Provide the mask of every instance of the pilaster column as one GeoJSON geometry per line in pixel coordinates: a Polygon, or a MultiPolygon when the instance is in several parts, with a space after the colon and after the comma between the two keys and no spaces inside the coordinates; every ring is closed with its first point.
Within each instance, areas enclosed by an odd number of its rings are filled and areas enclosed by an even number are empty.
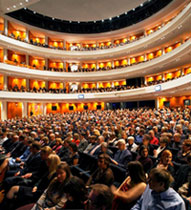
{"type": "Polygon", "coordinates": [[[6,19],[4,19],[4,32],[3,30],[4,35],[6,35],[7,37],[8,33],[8,20],[6,19]]]}
{"type": "Polygon", "coordinates": [[[23,102],[22,105],[22,117],[27,117],[27,110],[28,112],[27,106],[27,102],[23,102]]]}
{"type": "Polygon", "coordinates": [[[6,101],[2,101],[1,112],[1,120],[7,120],[7,102],[6,101]]]}
{"type": "Polygon", "coordinates": [[[3,90],[5,90],[5,92],[8,88],[8,80],[7,82],[8,78],[7,75],[4,75],[4,76],[3,80],[4,78],[3,86],[3,90]]]}

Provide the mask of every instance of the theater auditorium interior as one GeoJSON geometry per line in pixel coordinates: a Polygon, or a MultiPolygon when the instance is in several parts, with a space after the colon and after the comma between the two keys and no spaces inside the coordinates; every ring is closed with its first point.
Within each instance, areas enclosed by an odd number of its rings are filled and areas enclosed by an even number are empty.
{"type": "Polygon", "coordinates": [[[191,210],[191,21],[191,0],[185,0],[75,0],[0,0],[0,210],[59,210],[70,209],[101,210],[163,210],[191,210]]]}

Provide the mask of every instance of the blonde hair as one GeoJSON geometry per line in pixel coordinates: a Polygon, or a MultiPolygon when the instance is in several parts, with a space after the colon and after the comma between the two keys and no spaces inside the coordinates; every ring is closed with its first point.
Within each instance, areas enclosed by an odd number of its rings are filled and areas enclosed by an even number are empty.
{"type": "Polygon", "coordinates": [[[47,161],[49,161],[49,167],[48,165],[49,171],[48,179],[49,178],[50,179],[52,175],[56,172],[58,166],[61,162],[60,157],[58,155],[54,154],[50,154],[48,157],[47,161]]]}

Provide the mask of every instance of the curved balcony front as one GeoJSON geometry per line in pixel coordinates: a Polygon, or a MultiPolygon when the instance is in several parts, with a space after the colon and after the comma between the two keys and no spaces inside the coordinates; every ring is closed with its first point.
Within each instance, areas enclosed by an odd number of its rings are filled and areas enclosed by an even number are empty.
{"type": "Polygon", "coordinates": [[[127,44],[123,46],[119,46],[114,48],[106,49],[91,51],[70,51],[58,50],[47,48],[36,46],[7,37],[3,35],[0,35],[0,45],[4,47],[8,47],[10,49],[19,51],[29,55],[39,56],[52,59],[60,59],[68,61],[76,61],[102,59],[108,59],[125,56],[131,55],[135,55],[137,53],[142,52],[149,49],[155,48],[161,45],[165,42],[169,42],[175,38],[186,32],[191,32],[190,18],[191,14],[191,2],[178,16],[159,30],[145,37],[131,43],[127,44]]]}
{"type": "Polygon", "coordinates": [[[1,91],[0,98],[1,101],[9,101],[42,102],[57,102],[55,103],[62,102],[72,103],[79,102],[92,102],[97,101],[106,102],[123,101],[138,100],[153,99],[159,97],[177,95],[175,96],[184,95],[191,95],[191,74],[190,74],[183,77],[157,85],[141,88],[127,90],[121,91],[106,92],[100,93],[75,94],[59,94],[43,93],[13,92],[1,91]]]}
{"type": "Polygon", "coordinates": [[[23,67],[15,66],[3,63],[0,63],[0,72],[4,74],[13,76],[17,76],[34,79],[61,81],[76,82],[82,82],[102,81],[106,79],[109,80],[115,80],[120,79],[131,78],[139,76],[143,76],[151,74],[160,72],[166,69],[170,69],[183,65],[190,63],[191,53],[191,38],[183,44],[170,52],[166,54],[149,61],[135,65],[108,71],[88,72],[73,73],[69,72],[53,72],[37,70],[28,69],[23,67]]]}

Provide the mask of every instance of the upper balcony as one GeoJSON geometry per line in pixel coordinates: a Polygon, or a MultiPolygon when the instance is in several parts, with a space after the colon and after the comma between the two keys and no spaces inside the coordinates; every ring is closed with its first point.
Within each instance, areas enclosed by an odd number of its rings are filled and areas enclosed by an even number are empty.
{"type": "Polygon", "coordinates": [[[134,56],[138,53],[143,52],[152,48],[156,48],[160,46],[165,43],[170,43],[176,38],[183,34],[186,37],[191,31],[190,19],[191,13],[191,3],[189,3],[174,19],[160,29],[153,33],[138,40],[131,43],[113,48],[91,51],[68,51],[53,49],[45,48],[36,46],[7,37],[3,35],[0,35],[0,45],[6,47],[8,46],[10,49],[22,52],[26,54],[31,54],[37,56],[41,56],[52,59],[63,59],[69,61],[76,61],[102,59],[109,59],[117,57],[121,57],[130,55],[134,56]]]}
{"type": "Polygon", "coordinates": [[[42,71],[30,69],[18,66],[15,66],[3,63],[0,63],[0,72],[7,75],[18,76],[32,78],[36,79],[62,81],[76,82],[95,81],[102,81],[106,79],[109,80],[114,80],[137,77],[138,76],[143,76],[163,71],[167,69],[170,69],[190,63],[191,51],[191,40],[189,39],[180,46],[176,48],[170,52],[166,54],[146,62],[140,63],[136,65],[129,66],[125,68],[121,68],[113,70],[107,71],[77,73],[77,72],[73,73],[69,72],[56,72],[42,71]]]}

